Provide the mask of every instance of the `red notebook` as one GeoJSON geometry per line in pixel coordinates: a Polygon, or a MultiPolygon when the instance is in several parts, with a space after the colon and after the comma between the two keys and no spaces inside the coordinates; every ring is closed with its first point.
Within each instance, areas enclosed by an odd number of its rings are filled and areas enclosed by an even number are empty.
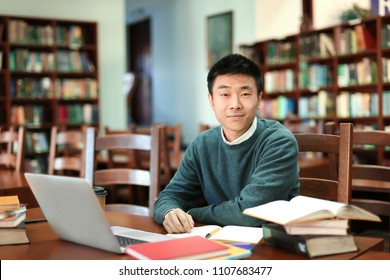
{"type": "Polygon", "coordinates": [[[179,259],[183,260],[187,259],[202,259],[225,255],[229,254],[229,247],[211,240],[198,236],[191,236],[193,237],[180,238],[164,241],[140,244],[132,245],[127,246],[125,253],[137,259],[146,260],[173,260],[179,259]]]}

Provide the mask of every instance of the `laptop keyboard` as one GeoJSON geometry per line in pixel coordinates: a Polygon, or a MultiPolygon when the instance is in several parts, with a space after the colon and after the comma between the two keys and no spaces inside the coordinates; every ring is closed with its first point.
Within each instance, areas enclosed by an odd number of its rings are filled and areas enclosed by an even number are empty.
{"type": "Polygon", "coordinates": [[[116,235],[114,236],[116,236],[119,243],[121,247],[124,247],[128,245],[140,244],[145,243],[149,243],[146,241],[133,238],[127,237],[116,235]]]}

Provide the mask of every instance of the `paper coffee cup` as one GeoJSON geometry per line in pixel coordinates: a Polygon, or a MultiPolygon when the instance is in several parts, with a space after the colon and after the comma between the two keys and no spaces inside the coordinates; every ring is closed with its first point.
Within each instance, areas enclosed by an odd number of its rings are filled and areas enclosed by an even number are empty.
{"type": "Polygon", "coordinates": [[[98,186],[94,186],[93,189],[99,201],[100,205],[101,205],[103,210],[105,209],[106,199],[107,194],[108,194],[106,190],[102,187],[98,186]]]}

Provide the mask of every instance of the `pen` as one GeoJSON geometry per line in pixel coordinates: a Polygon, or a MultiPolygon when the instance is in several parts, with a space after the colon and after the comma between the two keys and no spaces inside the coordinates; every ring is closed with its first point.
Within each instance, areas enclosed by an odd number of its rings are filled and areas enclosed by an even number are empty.
{"type": "Polygon", "coordinates": [[[205,238],[209,238],[217,232],[219,231],[219,228],[218,228],[214,230],[209,233],[206,234],[205,238]]]}
{"type": "Polygon", "coordinates": [[[24,223],[27,224],[41,222],[45,222],[47,221],[46,218],[41,218],[43,219],[39,219],[25,220],[24,223]]]}

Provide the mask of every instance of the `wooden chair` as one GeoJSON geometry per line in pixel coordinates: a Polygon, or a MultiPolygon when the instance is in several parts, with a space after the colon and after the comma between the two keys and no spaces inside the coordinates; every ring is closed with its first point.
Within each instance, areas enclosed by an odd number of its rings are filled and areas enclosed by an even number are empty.
{"type": "Polygon", "coordinates": [[[131,185],[142,186],[148,188],[148,201],[147,206],[127,204],[107,204],[107,210],[121,212],[125,211],[127,213],[147,215],[153,215],[154,204],[161,189],[160,177],[161,175],[161,155],[160,151],[162,134],[162,127],[158,125],[154,125],[151,130],[151,135],[125,134],[115,134],[100,136],[96,137],[96,141],[90,140],[94,138],[93,131],[89,131],[87,135],[87,159],[86,163],[87,177],[94,185],[101,186],[131,185]],[[150,166],[148,170],[128,168],[110,168],[99,170],[91,166],[91,162],[94,162],[94,153],[106,150],[124,150],[126,149],[130,150],[132,149],[146,151],[150,151],[150,166]]]}
{"type": "MultiPolygon", "coordinates": [[[[381,192],[378,190],[383,189],[383,193],[389,192],[390,188],[390,167],[378,164],[368,163],[366,164],[357,162],[353,164],[352,171],[352,184],[353,188],[359,189],[370,192],[374,189],[374,192],[381,192]]],[[[354,151],[360,152],[367,151],[366,146],[372,152],[382,151],[382,156],[385,147],[390,145],[390,132],[376,130],[370,131],[356,130],[353,134],[354,151]]],[[[384,205],[378,201],[373,200],[371,205],[367,204],[365,208],[376,213],[376,214],[390,216],[390,203],[388,200],[384,205]]],[[[371,202],[368,200],[360,200],[359,202],[353,198],[352,201],[363,205],[364,202],[371,202]]]]}
{"type": "MultiPolygon", "coordinates": [[[[162,124],[158,124],[161,128],[161,145],[160,149],[161,157],[161,164],[162,176],[161,180],[163,185],[166,185],[172,177],[173,174],[172,161],[170,154],[170,150],[174,151],[175,155],[171,156],[176,158],[174,160],[180,161],[180,151],[181,141],[172,139],[177,136],[180,140],[181,130],[181,126],[169,126],[162,124]],[[179,158],[177,155],[177,150],[179,152],[179,158]]],[[[150,161],[150,152],[139,150],[130,150],[121,150],[109,151],[108,156],[107,164],[109,168],[118,167],[124,167],[145,169],[149,169],[150,161]]],[[[113,130],[105,127],[105,135],[120,134],[133,134],[150,135],[151,131],[149,127],[145,128],[144,127],[140,128],[133,124],[130,124],[127,130],[113,130]]]]}
{"type": "Polygon", "coordinates": [[[182,157],[181,150],[181,124],[177,124],[173,126],[166,125],[166,137],[163,139],[166,139],[169,156],[170,166],[172,170],[172,171],[176,171],[178,168],[181,162],[182,157]]]}
{"type": "MultiPolygon", "coordinates": [[[[181,154],[181,124],[169,125],[162,123],[158,125],[161,125],[165,127],[165,137],[163,137],[163,146],[165,146],[168,151],[168,157],[166,160],[164,155],[162,159],[163,160],[162,167],[165,173],[168,178],[170,173],[171,177],[174,171],[175,172],[180,164],[182,155],[181,154]],[[165,164],[168,159],[168,165],[165,164]],[[170,171],[167,170],[170,169],[170,171]]],[[[135,127],[135,133],[140,134],[146,134],[146,135],[150,134],[150,127],[135,127]]],[[[142,161],[140,166],[148,167],[148,159],[142,161]]]]}
{"type": "MultiPolygon", "coordinates": [[[[119,167],[127,167],[134,168],[139,167],[139,164],[137,155],[137,151],[133,150],[116,150],[112,151],[108,151],[106,162],[108,168],[119,167]]],[[[107,125],[104,129],[105,133],[105,135],[122,134],[131,134],[135,133],[135,130],[136,126],[132,124],[130,125],[129,125],[127,129],[120,130],[116,130],[110,129],[107,125]]]]}
{"type": "Polygon", "coordinates": [[[331,179],[304,177],[300,177],[301,193],[303,195],[315,197],[337,201],[345,203],[350,203],[351,199],[351,184],[352,162],[352,124],[348,123],[342,123],[340,126],[340,135],[336,135],[317,133],[298,133],[294,134],[297,140],[300,152],[319,152],[324,153],[327,155],[334,155],[337,159],[337,166],[335,167],[337,171],[337,178],[331,179]]]}
{"type": "Polygon", "coordinates": [[[80,177],[85,177],[86,143],[86,128],[84,127],[78,130],[64,130],[60,131],[56,125],[51,127],[51,135],[48,165],[48,174],[52,175],[57,174],[75,176],[76,173],[80,177]]]}
{"type": "Polygon", "coordinates": [[[25,148],[25,127],[19,127],[17,131],[12,127],[8,130],[4,130],[4,129],[0,131],[0,166],[5,167],[3,168],[11,169],[17,172],[22,172],[24,169],[23,163],[25,148]]]}
{"type": "Polygon", "coordinates": [[[198,132],[200,133],[211,128],[212,126],[208,124],[202,123],[199,124],[198,132]]]}
{"type": "Polygon", "coordinates": [[[365,229],[358,234],[363,235],[371,235],[381,237],[385,239],[385,250],[389,251],[390,231],[390,167],[382,165],[383,161],[384,150],[386,146],[390,146],[390,132],[375,130],[371,131],[361,130],[355,130],[353,134],[353,140],[355,155],[363,152],[366,156],[376,154],[376,161],[365,163],[355,162],[352,167],[352,204],[359,206],[380,216],[388,220],[382,223],[382,229],[379,228],[379,225],[372,225],[371,229],[366,228],[371,225],[364,225],[365,229]]]}

